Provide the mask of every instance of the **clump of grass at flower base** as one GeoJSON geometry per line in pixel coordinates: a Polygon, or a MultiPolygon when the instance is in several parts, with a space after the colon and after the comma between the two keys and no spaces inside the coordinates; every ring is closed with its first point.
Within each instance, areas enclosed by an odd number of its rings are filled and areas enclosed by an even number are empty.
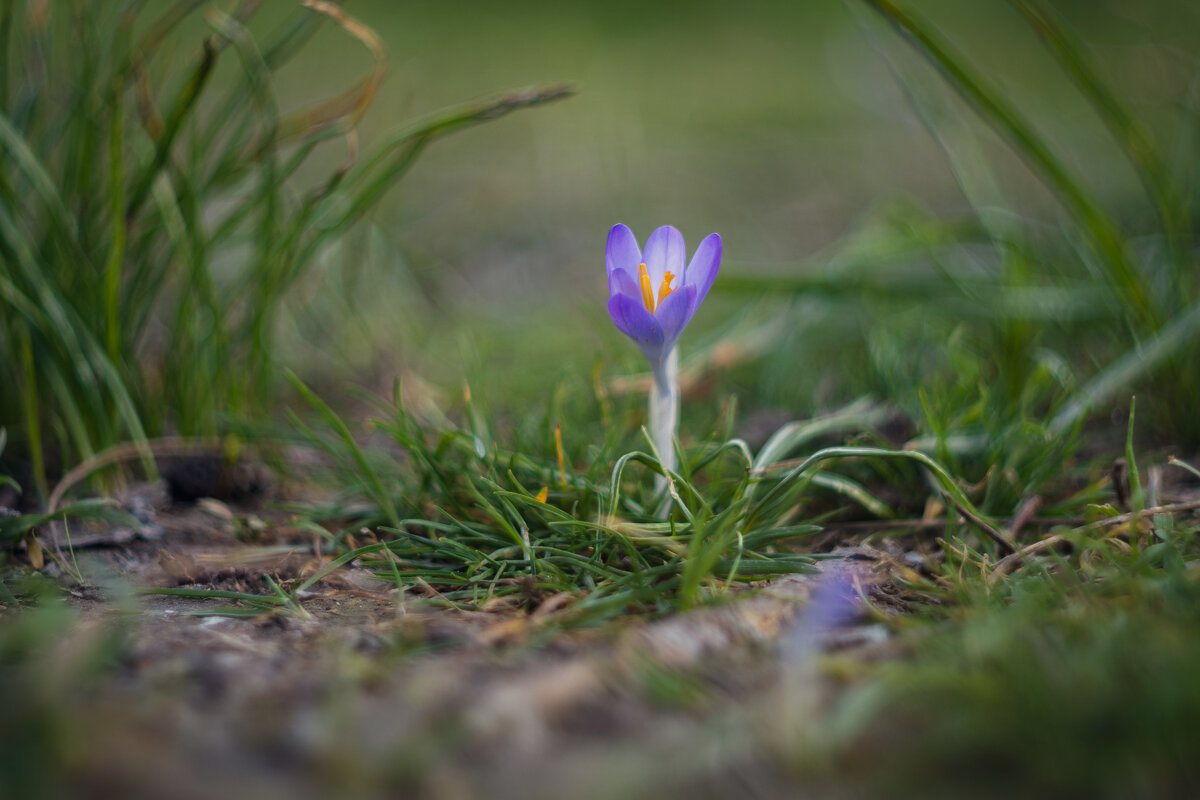
{"type": "MultiPolygon", "coordinates": [[[[585,624],[629,612],[664,612],[722,598],[733,585],[813,569],[824,556],[805,543],[835,520],[851,517],[885,519],[918,513],[928,497],[950,510],[974,545],[998,559],[1012,548],[954,477],[926,453],[890,446],[878,430],[894,412],[866,399],[838,412],[784,426],[754,453],[744,441],[716,431],[679,450],[679,466],[666,490],[657,489],[663,462],[644,431],[635,398],[614,399],[581,382],[567,385],[539,418],[525,419],[514,429],[498,431],[481,402],[467,391],[455,418],[425,418],[406,409],[399,383],[391,403],[369,424],[379,434],[371,447],[360,446],[344,421],[296,379],[296,386],[318,414],[313,424],[294,418],[306,444],[325,450],[334,465],[333,481],[343,489],[336,501],[311,513],[347,552],[302,584],[298,592],[326,573],[353,559],[382,579],[437,604],[467,609],[534,609],[551,596],[565,612],[557,619],[564,625],[585,624]],[[911,490],[910,498],[893,508],[867,487],[882,480],[911,490]]],[[[1075,508],[1091,496],[1085,492],[1065,505],[1075,508]]]]}
{"type": "Polygon", "coordinates": [[[567,95],[563,87],[526,90],[444,111],[413,122],[379,143],[359,142],[355,126],[375,98],[388,65],[386,47],[368,27],[331,3],[305,2],[263,35],[252,34],[259,3],[243,3],[231,12],[192,0],[174,0],[147,21],[143,3],[6,3],[0,13],[0,349],[4,362],[12,366],[14,391],[0,393],[0,421],[12,434],[13,455],[28,464],[28,489],[46,498],[49,479],[111,445],[171,431],[190,436],[216,435],[222,418],[261,418],[273,409],[278,373],[274,352],[289,290],[331,250],[344,245],[353,227],[406,172],[429,143],[451,132],[567,95]],[[280,109],[271,84],[275,73],[301,56],[321,25],[336,25],[365,48],[373,64],[363,79],[333,97],[314,97],[305,109],[280,109]]]}

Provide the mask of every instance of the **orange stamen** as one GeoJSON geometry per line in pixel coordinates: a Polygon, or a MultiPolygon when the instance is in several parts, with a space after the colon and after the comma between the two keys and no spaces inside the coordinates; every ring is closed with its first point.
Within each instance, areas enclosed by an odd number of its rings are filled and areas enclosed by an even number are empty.
{"type": "Polygon", "coordinates": [[[670,288],[670,283],[676,277],[668,271],[666,271],[659,289],[658,304],[661,304],[665,298],[671,294],[675,289],[670,288]]]}
{"type": "Polygon", "coordinates": [[[649,312],[653,313],[655,308],[654,296],[649,277],[646,263],[639,264],[639,276],[644,306],[649,312]]]}

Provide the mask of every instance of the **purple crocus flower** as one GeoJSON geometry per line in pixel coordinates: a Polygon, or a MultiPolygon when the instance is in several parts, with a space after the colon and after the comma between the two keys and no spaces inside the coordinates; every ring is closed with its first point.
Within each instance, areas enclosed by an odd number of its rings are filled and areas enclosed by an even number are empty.
{"type": "MultiPolygon", "coordinates": [[[[678,359],[674,349],[678,339],[712,286],[719,268],[723,243],[719,234],[711,234],[700,243],[690,262],[685,265],[686,247],[681,232],[670,226],[660,227],[651,233],[642,252],[632,231],[625,224],[617,224],[609,232],[606,250],[606,265],[610,295],[608,309],[615,326],[637,343],[648,360],[654,376],[649,399],[649,434],[663,470],[655,479],[659,492],[668,486],[670,472],[676,468],[675,436],[679,417],[678,359]]],[[[672,504],[668,498],[660,512],[665,520],[672,504]]]]}
{"type": "Polygon", "coordinates": [[[690,262],[685,264],[686,248],[682,234],[673,226],[662,226],[651,233],[642,252],[630,227],[618,223],[609,232],[606,251],[606,265],[610,295],[608,309],[615,326],[637,343],[649,361],[657,376],[667,361],[679,337],[709,291],[718,272],[722,253],[722,239],[717,233],[710,234],[698,246],[690,262]]]}

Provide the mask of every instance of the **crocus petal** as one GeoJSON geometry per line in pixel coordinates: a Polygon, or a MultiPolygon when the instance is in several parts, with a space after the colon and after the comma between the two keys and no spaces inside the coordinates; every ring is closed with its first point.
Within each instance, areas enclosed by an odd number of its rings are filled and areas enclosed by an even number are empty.
{"type": "Polygon", "coordinates": [[[664,329],[655,316],[648,312],[639,300],[622,294],[616,294],[611,297],[608,304],[609,313],[616,327],[636,342],[650,361],[657,362],[662,355],[664,340],[664,329]]]}
{"type": "Polygon", "coordinates": [[[620,268],[609,271],[609,289],[610,295],[621,294],[636,298],[641,298],[641,289],[638,281],[630,271],[620,268]]]}
{"type": "Polygon", "coordinates": [[[721,261],[723,245],[721,237],[714,233],[706,237],[698,246],[687,268],[684,278],[685,285],[696,287],[696,301],[693,310],[703,302],[717,275],[721,261]]]}
{"type": "Polygon", "coordinates": [[[609,299],[608,309],[615,325],[625,334],[640,344],[662,344],[664,337],[664,330],[659,321],[636,299],[618,293],[609,299]]]}
{"type": "Polygon", "coordinates": [[[682,276],[686,262],[686,246],[682,234],[672,226],[663,226],[652,232],[647,240],[643,258],[646,264],[652,288],[657,291],[664,277],[665,272],[670,271],[676,276],[682,276]]]}
{"type": "Polygon", "coordinates": [[[611,291],[611,275],[616,270],[625,270],[635,274],[642,259],[641,251],[636,238],[630,228],[623,224],[616,224],[609,232],[606,249],[606,267],[610,277],[610,293],[611,291]]]}
{"type": "Polygon", "coordinates": [[[654,315],[659,322],[664,333],[666,349],[672,347],[695,312],[696,304],[696,288],[692,286],[686,286],[666,297],[657,307],[654,315]]]}

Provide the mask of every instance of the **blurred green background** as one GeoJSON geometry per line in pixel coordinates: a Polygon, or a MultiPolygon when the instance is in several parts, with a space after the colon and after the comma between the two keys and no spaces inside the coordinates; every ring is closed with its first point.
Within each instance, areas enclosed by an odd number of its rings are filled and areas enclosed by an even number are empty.
{"type": "MultiPolygon", "coordinates": [[[[725,260],[714,293],[683,341],[684,358],[710,359],[720,342],[734,349],[709,409],[736,394],[745,407],[806,415],[869,391],[948,431],[995,417],[996,428],[1035,419],[1062,434],[1088,406],[1120,418],[1129,395],[1184,365],[1194,336],[1197,63],[1200,11],[1192,2],[1057,2],[1046,6],[1077,44],[1087,78],[1107,87],[1098,102],[1054,55],[1014,0],[905,4],[979,79],[964,84],[1003,98],[1092,210],[1063,208],[1063,187],[1016,152],[1001,122],[979,116],[935,69],[867,3],[345,3],[346,11],[378,36],[388,51],[388,73],[349,141],[314,126],[291,139],[272,140],[272,127],[347,92],[377,64],[361,37],[291,0],[222,4],[160,0],[122,4],[10,0],[4,5],[7,202],[12,213],[0,249],[16,281],[0,340],[13,371],[0,416],[17,454],[43,439],[51,473],[118,441],[165,433],[216,433],[232,419],[268,416],[280,404],[283,367],[293,368],[339,408],[357,409],[350,384],[385,393],[397,374],[450,393],[467,379],[491,402],[518,411],[599,363],[605,377],[642,369],[639,355],[607,320],[601,264],[608,227],[624,221],[642,238],[660,224],[679,226],[692,246],[712,230],[725,237],[725,260]],[[414,146],[412,168],[359,220],[355,176],[335,183],[351,146],[364,173],[394,132],[458,103],[513,88],[565,82],[576,95],[414,146]],[[296,18],[314,34],[275,63],[271,37],[296,18]],[[193,106],[185,102],[206,38],[215,43],[214,65],[193,106]],[[1168,342],[1150,367],[1119,368],[1166,330],[1168,342]],[[140,190],[142,202],[117,241],[112,212],[140,190]],[[1139,134],[1122,141],[1104,112],[1118,103],[1139,134]],[[105,350],[115,369],[106,377],[80,377],[80,362],[99,370],[93,350],[105,350]],[[178,135],[165,146],[155,126],[181,107],[178,135]],[[143,51],[147,33],[175,10],[182,15],[143,51]],[[53,294],[66,310],[41,318],[35,309],[53,294]],[[307,155],[292,174],[281,170],[299,151],[307,155]],[[1134,162],[1153,149],[1148,171],[1134,162]],[[68,327],[83,344],[58,339],[68,327]]],[[[1199,443],[1197,378],[1186,376],[1146,402],[1162,439],[1199,443]]]]}
{"type": "MultiPolygon", "coordinates": [[[[643,237],[661,223],[679,226],[691,246],[712,230],[726,239],[723,276],[819,273],[837,244],[899,208],[917,207],[939,216],[964,217],[972,212],[938,143],[914,110],[900,78],[926,86],[942,109],[941,124],[973,139],[1011,204],[1011,210],[1052,229],[1061,215],[1053,198],[1009,149],[864,5],[852,3],[483,3],[353,3],[346,6],[388,43],[392,71],[361,127],[364,142],[383,135],[405,118],[505,88],[552,81],[570,81],[580,92],[568,101],[463,132],[432,147],[372,218],[380,240],[370,266],[330,264],[362,282],[353,306],[327,312],[349,326],[314,332],[306,359],[390,381],[390,375],[441,344],[445,325],[473,340],[467,351],[490,364],[540,365],[519,371],[521,381],[561,379],[561,359],[605,357],[637,367],[639,358],[611,328],[603,309],[602,253],[607,228],[622,220],[643,237]],[[436,330],[409,326],[389,309],[414,300],[437,313],[436,330]]],[[[1092,110],[1017,11],[1004,2],[919,2],[909,6],[931,21],[1031,118],[1065,163],[1119,216],[1151,214],[1133,170],[1092,110]]],[[[1195,82],[1200,13],[1191,3],[1076,3],[1054,3],[1066,24],[1087,44],[1104,75],[1166,149],[1189,146],[1178,116],[1195,82]]],[[[300,105],[346,86],[369,64],[361,46],[327,25],[306,55],[278,76],[282,107],[300,105]]],[[[697,319],[697,328],[720,328],[752,305],[745,295],[720,300],[722,281],[713,302],[697,319]]],[[[777,386],[773,402],[790,402],[797,414],[811,407],[823,374],[800,369],[804,385],[777,386]]],[[[473,366],[453,356],[420,366],[436,380],[453,384],[473,366]]],[[[854,349],[836,320],[823,329],[798,320],[807,337],[854,349]]],[[[329,270],[307,287],[307,300],[321,299],[329,270]]]]}

